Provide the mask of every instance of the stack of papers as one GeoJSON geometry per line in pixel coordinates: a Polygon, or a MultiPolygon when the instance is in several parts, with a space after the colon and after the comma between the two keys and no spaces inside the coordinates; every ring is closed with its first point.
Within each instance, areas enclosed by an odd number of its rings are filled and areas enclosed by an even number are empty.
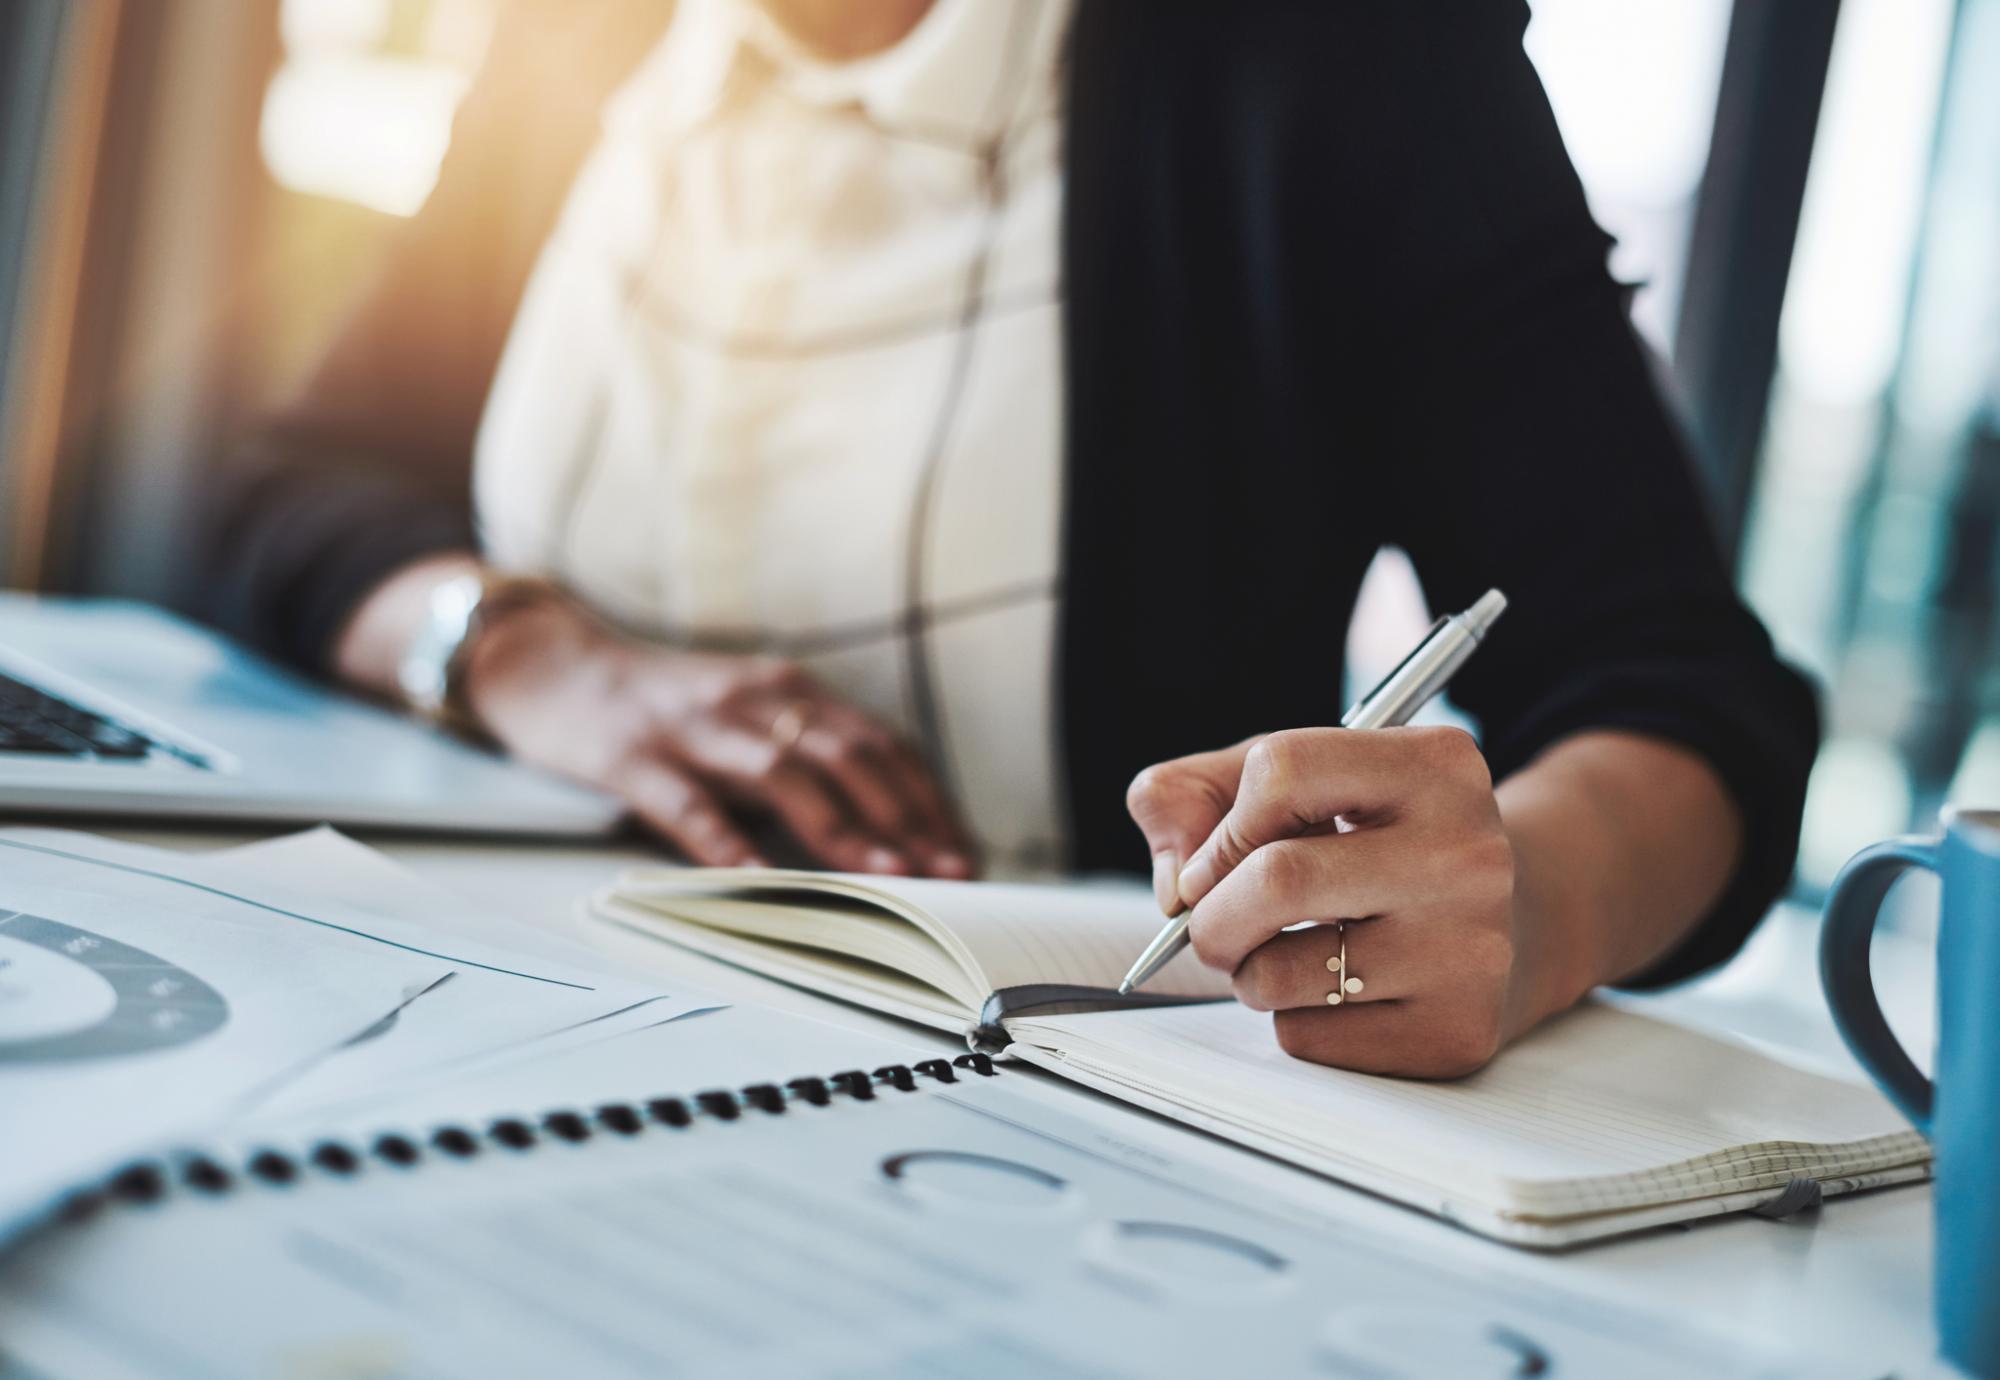
{"type": "Polygon", "coordinates": [[[0,1240],[39,1218],[69,1189],[161,1139],[211,1135],[250,1118],[309,1111],[446,1070],[635,1030],[718,1004],[698,993],[674,993],[612,973],[593,953],[425,885],[379,855],[327,829],[203,858],[59,831],[17,830],[0,835],[0,1105],[7,1109],[0,1144],[0,1240]]]}

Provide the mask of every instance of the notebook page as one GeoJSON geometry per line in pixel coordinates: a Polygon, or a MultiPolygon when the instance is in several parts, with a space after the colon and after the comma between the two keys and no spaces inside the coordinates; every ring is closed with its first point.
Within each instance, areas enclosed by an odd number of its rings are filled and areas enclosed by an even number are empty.
{"type": "Polygon", "coordinates": [[[942,948],[926,934],[902,918],[880,909],[826,895],[757,892],[740,895],[686,894],[640,906],[615,896],[598,904],[599,915],[638,926],[676,932],[684,939],[691,928],[812,951],[798,955],[809,962],[825,959],[837,964],[841,955],[895,971],[952,998],[962,1010],[976,1012],[985,996],[942,948]]]}
{"type": "MultiPolygon", "coordinates": [[[[851,879],[923,910],[964,944],[993,990],[1031,983],[1062,982],[1113,988],[1165,922],[1148,889],[1119,883],[1025,884],[872,877],[851,879]]],[[[1146,985],[1149,993],[1224,996],[1230,991],[1228,977],[1203,967],[1190,951],[1185,952],[1146,985]]]]}
{"type": "MultiPolygon", "coordinates": [[[[871,900],[937,934],[947,954],[966,968],[981,996],[1012,986],[1053,981],[1113,989],[1164,922],[1147,889],[1120,883],[1046,885],[897,878],[765,869],[640,869],[627,874],[598,905],[614,902],[691,913],[683,900],[692,893],[717,898],[704,916],[719,919],[719,907],[739,904],[730,894],[755,895],[761,905],[781,899],[780,892],[797,891],[797,941],[840,949],[843,925],[858,933],[872,927],[813,908],[815,895],[871,900]]],[[[1228,977],[1206,969],[1187,951],[1148,983],[1146,991],[1166,995],[1219,996],[1229,993],[1228,977]]],[[[895,962],[875,951],[861,955],[883,962],[895,962]]]]}
{"type": "Polygon", "coordinates": [[[1874,1091],[1796,1070],[1762,1055],[1635,1013],[1593,1004],[1556,1021],[1517,1044],[1479,1074],[1451,1083],[1426,1083],[1349,1073],[1290,1059],[1275,1045],[1268,1017],[1233,1004],[1015,1020],[1009,1031],[1078,1064],[1269,1137],[1378,1165],[1490,1203],[1497,1211],[1562,1215],[1704,1196],[1762,1183],[1782,1184],[1793,1172],[1863,1172],[1921,1159],[1924,1143],[1874,1091]]]}

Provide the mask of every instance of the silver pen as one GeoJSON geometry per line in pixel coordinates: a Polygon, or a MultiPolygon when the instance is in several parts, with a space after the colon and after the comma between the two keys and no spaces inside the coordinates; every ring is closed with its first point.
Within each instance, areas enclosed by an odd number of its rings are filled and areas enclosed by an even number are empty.
{"type": "MultiPolygon", "coordinates": [[[[1484,637],[1507,607],[1506,597],[1498,590],[1490,590],[1464,612],[1438,619],[1422,641],[1371,691],[1348,710],[1341,720],[1342,728],[1373,729],[1405,725],[1432,698],[1444,688],[1482,642],[1484,637]]],[[[1122,995],[1132,992],[1175,958],[1188,944],[1189,912],[1184,910],[1170,919],[1139,957],[1116,990],[1122,995]]]]}

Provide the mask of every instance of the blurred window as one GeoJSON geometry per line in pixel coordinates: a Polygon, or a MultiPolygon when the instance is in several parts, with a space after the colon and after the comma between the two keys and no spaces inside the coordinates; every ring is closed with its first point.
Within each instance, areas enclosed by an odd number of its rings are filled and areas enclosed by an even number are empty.
{"type": "MultiPolygon", "coordinates": [[[[1641,285],[1632,306],[1633,323],[1656,352],[1668,360],[1701,175],[1706,164],[1727,36],[1731,0],[1533,0],[1525,47],[1538,72],[1597,221],[1617,239],[1610,268],[1622,281],[1641,285]]],[[[1347,642],[1347,700],[1393,669],[1428,622],[1417,573],[1401,551],[1385,550],[1374,560],[1360,593],[1347,642]]],[[[1424,715],[1424,721],[1466,722],[1442,702],[1424,715]]]]}
{"type": "Polygon", "coordinates": [[[449,139],[451,120],[483,52],[493,21],[493,0],[281,0],[280,19],[284,56],[265,97],[259,139],[266,167],[279,184],[298,192],[352,202],[401,217],[417,212],[430,190],[449,139]]]}
{"type": "Polygon", "coordinates": [[[1698,188],[1707,158],[1730,16],[1730,0],[1533,0],[1525,46],[1542,80],[1596,218],[1618,241],[1611,268],[1624,281],[1644,284],[1632,304],[1635,324],[1663,358],[1669,356],[1698,188]]]}
{"type": "Polygon", "coordinates": [[[1852,851],[1884,835],[1932,827],[1942,803],[2000,802],[2000,695],[1995,684],[1995,528],[2000,525],[2000,437],[1994,413],[2000,378],[2000,92],[2000,0],[1843,0],[1781,326],[1778,364],[1745,550],[1744,588],[1787,654],[1814,672],[1824,689],[1829,740],[1812,777],[1799,874],[1808,893],[1822,888],[1852,851]]]}

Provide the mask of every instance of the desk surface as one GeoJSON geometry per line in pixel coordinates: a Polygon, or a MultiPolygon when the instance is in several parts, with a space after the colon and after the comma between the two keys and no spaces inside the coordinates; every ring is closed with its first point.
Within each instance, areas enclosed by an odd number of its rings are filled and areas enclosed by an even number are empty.
{"type": "MultiPolygon", "coordinates": [[[[1929,1305],[1932,1195],[1928,1184],[1835,1199],[1822,1210],[1782,1222],[1742,1216],[1665,1229],[1564,1254],[1539,1255],[1499,1246],[1419,1214],[1126,1107],[1033,1070],[1024,1070],[1085,1110],[1121,1117],[1145,1134],[1169,1137],[1335,1220],[1491,1276],[1560,1286],[1570,1293],[1652,1311],[1667,1307],[1708,1330],[1793,1343],[1817,1356],[1851,1362],[1853,1376],[1938,1374],[1929,1305]]],[[[963,1047],[933,1031],[852,1008],[651,940],[580,923],[576,900],[628,864],[659,860],[633,849],[375,839],[372,844],[428,879],[504,913],[577,937],[635,968],[727,996],[954,1053],[963,1047]]],[[[1824,1070],[1859,1079],[1818,998],[1814,916],[1788,907],[1775,913],[1735,962],[1706,979],[1644,1001],[1656,1014],[1779,1049],[1824,1070]]],[[[1875,965],[1890,1020],[1913,1051],[1928,1051],[1933,994],[1929,948],[1921,938],[1887,934],[1876,941],[1875,965]]],[[[132,841],[202,851],[249,840],[247,835],[127,833],[132,841]]]]}

